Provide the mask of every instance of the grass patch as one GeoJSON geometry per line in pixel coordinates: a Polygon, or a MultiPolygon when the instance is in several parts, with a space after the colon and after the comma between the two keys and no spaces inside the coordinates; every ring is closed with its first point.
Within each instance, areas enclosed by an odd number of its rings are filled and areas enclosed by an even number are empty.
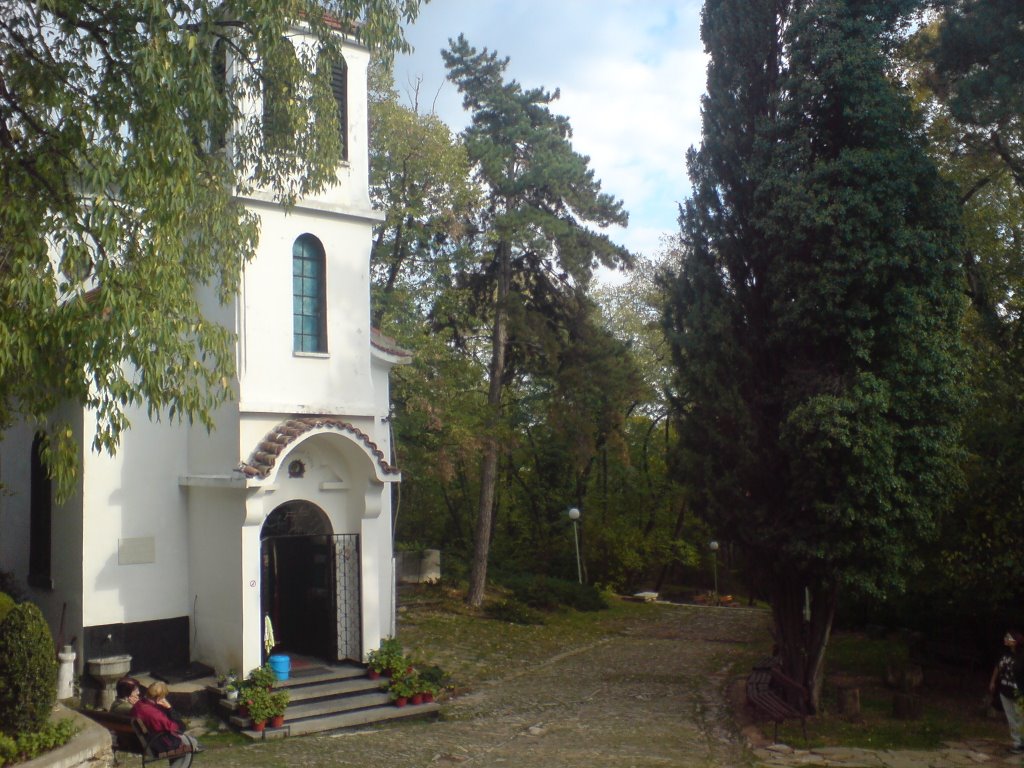
{"type": "MultiPolygon", "coordinates": [[[[838,633],[830,644],[826,664],[826,678],[822,693],[822,712],[808,721],[808,745],[812,747],[840,746],[875,749],[934,749],[949,741],[980,739],[1009,742],[1004,719],[987,716],[982,705],[981,692],[986,690],[987,676],[985,671],[970,673],[965,670],[930,668],[924,669],[924,681],[917,692],[922,701],[922,717],[917,720],[898,720],[893,715],[893,698],[896,691],[884,684],[887,665],[904,665],[908,657],[906,646],[897,637],[875,638],[858,633],[838,633]],[[850,718],[836,712],[839,687],[858,688],[860,696],[861,712],[860,717],[850,718]]],[[[782,724],[779,729],[779,740],[794,746],[804,745],[799,721],[782,724]]]]}

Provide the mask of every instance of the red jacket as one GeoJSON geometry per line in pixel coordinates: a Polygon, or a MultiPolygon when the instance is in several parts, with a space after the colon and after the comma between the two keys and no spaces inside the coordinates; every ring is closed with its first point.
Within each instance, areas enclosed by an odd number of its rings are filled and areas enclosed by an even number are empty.
{"type": "Polygon", "coordinates": [[[177,734],[181,733],[181,726],[169,714],[167,709],[148,699],[142,698],[132,707],[131,717],[139,719],[151,733],[166,732],[177,734]]]}

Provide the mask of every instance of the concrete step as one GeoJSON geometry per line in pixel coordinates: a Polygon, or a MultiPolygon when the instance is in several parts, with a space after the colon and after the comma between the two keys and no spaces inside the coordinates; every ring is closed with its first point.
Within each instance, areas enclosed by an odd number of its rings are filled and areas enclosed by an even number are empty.
{"type": "Polygon", "coordinates": [[[295,705],[289,704],[285,714],[287,720],[291,721],[308,717],[320,716],[388,705],[389,699],[387,692],[373,692],[319,700],[295,705]]]}
{"type": "Polygon", "coordinates": [[[367,692],[376,692],[387,686],[387,681],[382,685],[380,680],[370,680],[365,677],[334,681],[326,681],[315,685],[289,688],[287,689],[290,696],[290,705],[321,698],[343,696],[367,692]]]}
{"type": "Polygon", "coordinates": [[[269,729],[261,733],[243,729],[242,734],[254,739],[275,738],[284,735],[298,736],[313,733],[355,727],[380,722],[385,722],[398,719],[436,716],[441,708],[437,703],[410,705],[401,708],[389,704],[384,706],[293,721],[286,720],[284,729],[269,729]]]}

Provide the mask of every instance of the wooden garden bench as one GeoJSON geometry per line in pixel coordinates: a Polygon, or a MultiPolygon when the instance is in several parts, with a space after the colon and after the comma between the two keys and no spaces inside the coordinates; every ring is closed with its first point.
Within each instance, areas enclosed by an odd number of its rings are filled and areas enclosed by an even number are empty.
{"type": "Polygon", "coordinates": [[[768,658],[755,665],[746,682],[746,693],[748,701],[774,723],[774,741],[778,742],[778,725],[788,719],[800,719],[804,740],[807,741],[806,718],[809,698],[805,687],[782,672],[777,659],[768,658]],[[800,702],[798,706],[789,702],[794,701],[800,702]]]}
{"type": "Polygon", "coordinates": [[[158,734],[151,734],[143,723],[138,718],[131,718],[130,724],[137,738],[137,741],[141,748],[139,752],[141,756],[143,766],[151,762],[164,759],[171,760],[193,752],[191,744],[184,743],[176,749],[167,751],[158,751],[153,742],[158,734]]]}
{"type": "Polygon", "coordinates": [[[142,746],[132,727],[131,718],[125,715],[116,714],[102,710],[93,710],[83,709],[82,713],[108,730],[111,736],[115,764],[118,764],[117,753],[124,752],[138,755],[142,755],[142,746]]]}

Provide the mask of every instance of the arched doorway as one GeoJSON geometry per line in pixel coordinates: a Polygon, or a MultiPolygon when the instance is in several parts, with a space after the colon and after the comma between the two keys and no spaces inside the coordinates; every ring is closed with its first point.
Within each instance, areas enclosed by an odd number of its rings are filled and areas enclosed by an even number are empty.
{"type": "Polygon", "coordinates": [[[360,657],[359,634],[360,611],[358,577],[358,535],[335,535],[325,511],[311,501],[297,500],[280,505],[268,516],[261,530],[261,606],[265,622],[269,616],[277,651],[331,660],[360,657]]]}

